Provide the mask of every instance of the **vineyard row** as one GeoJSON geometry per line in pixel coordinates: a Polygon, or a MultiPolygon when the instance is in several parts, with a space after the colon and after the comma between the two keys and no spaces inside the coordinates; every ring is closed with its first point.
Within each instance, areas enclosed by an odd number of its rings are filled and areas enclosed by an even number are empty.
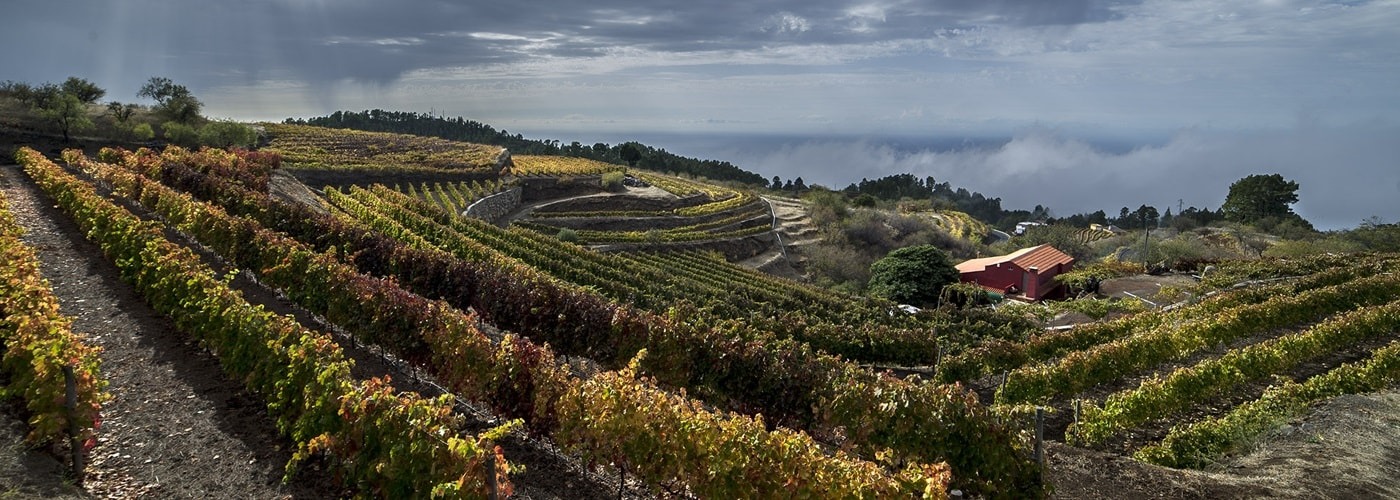
{"type": "Polygon", "coordinates": [[[1333,314],[1364,306],[1382,304],[1400,298],[1400,275],[1373,276],[1291,295],[1276,296],[1260,303],[1235,307],[1205,317],[1175,325],[1167,325],[1066,355],[1057,362],[1024,367],[1016,369],[996,393],[998,403],[1042,402],[1078,393],[1090,387],[1117,379],[1167,361],[1181,359],[1210,347],[1279,328],[1316,321],[1333,314]]]}
{"type": "Polygon", "coordinates": [[[166,240],[157,223],[146,222],[98,195],[92,186],[72,176],[34,150],[24,148],[18,157],[36,183],[69,215],[155,310],[170,317],[179,329],[193,335],[218,356],[225,371],[265,398],[279,430],[298,444],[285,480],[290,480],[300,461],[321,454],[330,456],[345,484],[357,490],[399,496],[428,491],[445,496],[483,497],[487,494],[489,474],[507,488],[504,458],[484,437],[464,439],[456,436],[457,418],[452,412],[450,398],[423,399],[414,395],[394,395],[386,381],[375,379],[359,384],[350,377],[350,363],[332,338],[306,330],[290,318],[276,315],[247,302],[189,249],[166,240]]]}
{"type": "Polygon", "coordinates": [[[625,466],[655,487],[680,481],[687,489],[713,496],[745,496],[767,489],[826,496],[864,490],[893,494],[901,488],[932,486],[941,495],[947,473],[935,466],[906,469],[897,479],[884,475],[874,464],[827,456],[805,434],[766,431],[761,419],[714,414],[693,401],[663,393],[632,372],[608,373],[583,382],[559,367],[548,350],[511,336],[496,345],[475,328],[475,319],[441,303],[433,303],[399,289],[390,282],[363,276],[326,254],[317,254],[246,219],[238,218],[139,177],[114,172],[112,167],[79,160],[80,164],[134,196],[221,253],[245,257],[240,264],[263,270],[260,276],[312,310],[364,337],[411,359],[418,359],[460,394],[489,403],[504,413],[526,419],[532,429],[549,435],[566,448],[593,459],[625,466]],[[740,484],[728,480],[734,477],[759,477],[777,481],[789,474],[826,478],[821,483],[770,484],[757,480],[740,484]],[[718,460],[724,450],[739,450],[732,460],[718,460]]]}
{"type": "Polygon", "coordinates": [[[188,158],[177,157],[158,172],[163,181],[287,232],[319,247],[355,255],[354,265],[371,274],[396,276],[403,285],[430,297],[440,297],[460,307],[472,307],[489,321],[553,344],[559,351],[587,355],[618,368],[643,347],[649,352],[641,364],[646,372],[671,387],[688,387],[703,399],[747,413],[762,413],[777,424],[809,430],[814,436],[843,436],[840,442],[867,457],[888,453],[907,462],[932,463],[945,460],[953,466],[953,486],[984,492],[1032,491],[1039,488],[1024,438],[995,422],[973,396],[957,386],[914,384],[869,373],[854,366],[736,324],[725,324],[723,330],[689,321],[695,315],[681,308],[662,318],[615,305],[529,273],[515,264],[496,260],[468,261],[437,252],[414,249],[346,221],[280,202],[182,166],[188,158]]]}
{"type": "Polygon", "coordinates": [[[84,444],[87,449],[94,445],[102,404],[109,397],[103,392],[107,382],[100,375],[99,349],[85,342],[85,338],[71,330],[71,319],[61,314],[58,299],[42,277],[36,253],[20,239],[23,231],[16,222],[4,196],[0,193],[0,350],[3,354],[2,369],[7,383],[0,390],[0,396],[22,400],[30,417],[27,441],[32,444],[57,444],[66,436],[84,444]],[[66,380],[64,369],[71,369],[76,383],[77,406],[71,410],[65,404],[66,380]]]}

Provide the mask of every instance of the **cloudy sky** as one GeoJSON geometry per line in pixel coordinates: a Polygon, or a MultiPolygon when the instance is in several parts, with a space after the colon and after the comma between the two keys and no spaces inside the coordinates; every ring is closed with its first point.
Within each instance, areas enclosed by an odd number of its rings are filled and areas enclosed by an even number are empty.
{"type": "Polygon", "coordinates": [[[1097,1],[1093,0],[773,1],[636,0],[475,2],[408,0],[7,0],[0,38],[0,79],[40,82],[81,75],[109,89],[109,98],[131,102],[144,79],[160,74],[190,87],[214,117],[273,120],[350,109],[385,108],[462,115],[530,136],[577,140],[666,134],[676,142],[655,144],[676,151],[726,159],[766,175],[797,176],[838,187],[861,177],[907,171],[953,181],[1021,208],[1043,203],[1063,213],[1140,204],[1218,206],[1230,182],[1249,173],[1279,172],[1302,183],[1298,211],[1324,227],[1347,227],[1370,215],[1400,217],[1400,4],[1395,1],[1097,1]],[[1001,138],[993,146],[950,148],[936,145],[960,138],[1001,138]],[[736,138],[773,137],[762,144],[736,138]]]}

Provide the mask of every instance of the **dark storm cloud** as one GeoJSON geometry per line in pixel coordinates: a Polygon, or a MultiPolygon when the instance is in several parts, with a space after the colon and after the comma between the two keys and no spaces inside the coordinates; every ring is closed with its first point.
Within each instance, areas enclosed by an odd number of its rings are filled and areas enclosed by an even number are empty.
{"type": "MultiPolygon", "coordinates": [[[[1104,19],[1112,15],[1106,4],[1086,0],[1055,2],[1032,0],[913,2],[789,1],[754,2],[630,1],[571,2],[567,1],[503,2],[409,0],[389,2],[296,0],[222,1],[58,1],[26,1],[6,7],[11,19],[35,20],[8,24],[5,39],[12,44],[84,33],[88,35],[41,46],[29,56],[102,66],[105,51],[121,46],[127,58],[142,57],[150,60],[125,62],[201,86],[288,78],[315,84],[348,80],[385,85],[414,70],[519,62],[542,58],[592,57],[612,51],[632,49],[679,55],[699,51],[743,51],[787,45],[862,43],[931,37],[944,28],[1002,24],[1013,25],[1074,24],[1104,19]]],[[[8,68],[22,61],[2,60],[8,68]]]]}

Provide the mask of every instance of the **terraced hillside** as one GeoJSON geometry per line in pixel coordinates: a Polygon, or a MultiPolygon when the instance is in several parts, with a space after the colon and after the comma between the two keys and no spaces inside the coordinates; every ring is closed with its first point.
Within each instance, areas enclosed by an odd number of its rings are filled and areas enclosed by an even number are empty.
{"type": "MultiPolygon", "coordinates": [[[[756,271],[694,244],[778,233],[790,246],[814,237],[794,203],[690,180],[566,159],[522,158],[530,177],[486,169],[455,178],[451,166],[407,165],[353,153],[354,168],[317,167],[321,198],[293,202],[271,194],[269,184],[289,162],[273,154],[171,148],[162,152],[105,150],[94,157],[73,150],[54,160],[27,149],[20,155],[28,177],[107,254],[83,257],[109,262],[186,336],[205,347],[269,414],[294,453],[289,474],[323,464],[342,482],[322,492],[403,495],[428,491],[475,497],[513,487],[526,496],[548,496],[568,487],[591,497],[616,487],[638,495],[716,498],[786,496],[947,497],[951,491],[988,498],[1044,497],[1047,483],[1070,484],[1053,468],[1068,456],[1092,453],[1178,468],[1208,466],[1247,449],[1250,441],[1328,397],[1394,387],[1400,375],[1400,255],[1354,255],[1220,263],[1186,303],[1065,330],[1046,330],[1014,309],[942,308],[908,315],[889,302],[839,293],[756,271]],[[465,206],[510,189],[522,190],[519,213],[492,222],[462,215],[465,206]],[[1053,445],[1048,472],[1034,457],[1034,406],[1047,407],[1046,437],[1075,447],[1053,445]],[[263,286],[276,291],[299,316],[271,314],[242,298],[263,286]],[[604,191],[600,177],[624,174],[640,182],[616,192],[604,191]],[[247,271],[247,279],[219,278],[235,268],[247,271]]],[[[1183,475],[1157,466],[1134,465],[1149,475],[1183,475]]],[[[348,135],[346,151],[373,144],[348,135]]],[[[328,133],[319,148],[341,151],[328,133]]]]}
{"type": "Polygon", "coordinates": [[[409,135],[334,129],[302,125],[266,123],[262,125],[271,137],[267,150],[279,153],[289,168],[320,169],[380,170],[384,169],[397,170],[437,169],[475,173],[496,173],[506,166],[509,156],[504,154],[504,148],[409,135]]]}
{"type": "MultiPolygon", "coordinates": [[[[737,491],[897,491],[939,484],[930,491],[940,495],[949,479],[983,491],[1035,489],[1013,435],[995,425],[975,401],[954,397],[955,387],[914,385],[864,372],[859,368],[756,331],[746,348],[731,343],[734,338],[702,322],[678,322],[572,287],[462,239],[452,244],[431,244],[423,237],[444,238],[452,234],[391,204],[405,203],[432,215],[435,207],[383,187],[331,196],[340,215],[321,215],[275,201],[234,179],[217,176],[217,165],[239,159],[209,151],[192,154],[173,148],[162,154],[104,152],[104,163],[72,154],[67,162],[110,184],[130,202],[139,203],[295,300],[353,335],[433,374],[459,397],[479,402],[592,461],[603,458],[649,489],[683,488],[710,496],[729,496],[737,491]],[[890,424],[870,416],[869,394],[848,392],[853,385],[885,387],[885,397],[917,397],[930,402],[908,417],[921,432],[958,425],[974,429],[981,453],[965,455],[939,440],[867,441],[884,438],[849,436],[850,453],[828,454],[814,439],[822,429],[871,427],[872,432],[890,424]],[[860,458],[877,446],[905,449],[913,466],[884,467],[860,458]],[[860,399],[843,415],[813,415],[811,403],[822,397],[837,402],[845,393],[860,399]],[[587,359],[597,369],[574,375],[551,351],[587,359]],[[522,333],[493,339],[474,329],[479,321],[522,333]],[[812,430],[811,434],[764,428],[769,418],[812,430]],[[721,442],[720,449],[745,448],[729,463],[708,451],[721,442]],[[686,392],[740,415],[716,413],[687,398],[686,392]],[[807,366],[808,376],[761,366],[782,359],[786,368],[807,366]],[[791,483],[792,474],[805,472],[825,478],[815,483],[791,483]],[[351,199],[378,214],[353,220],[351,199]],[[785,388],[744,382],[754,376],[787,382],[785,388]],[[732,484],[731,477],[770,477],[781,482],[765,486],[761,480],[732,484]],[[618,408],[649,407],[645,414],[616,413],[618,408]],[[682,361],[694,354],[726,363],[682,361]],[[368,277],[383,273],[407,288],[368,277]],[[995,456],[1008,457],[990,468],[979,463],[995,456]],[[182,189],[216,203],[217,207],[178,192],[182,189]],[[674,394],[662,388],[689,389],[674,394]]],[[[530,232],[500,231],[528,242],[530,232]]],[[[440,211],[433,216],[450,220],[454,215],[440,211]]]]}

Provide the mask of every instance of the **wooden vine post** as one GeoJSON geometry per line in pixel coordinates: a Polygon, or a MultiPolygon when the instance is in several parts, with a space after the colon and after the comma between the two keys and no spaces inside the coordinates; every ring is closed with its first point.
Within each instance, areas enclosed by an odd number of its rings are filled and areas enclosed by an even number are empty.
{"type": "Polygon", "coordinates": [[[1045,463],[1044,446],[1044,416],[1045,410],[1044,406],[1037,406],[1035,412],[1035,439],[1034,458],[1037,463],[1043,467],[1045,463]]]}
{"type": "Polygon", "coordinates": [[[81,437],[81,428],[78,422],[78,406],[77,381],[73,367],[65,365],[62,369],[65,380],[65,403],[69,418],[70,445],[72,460],[72,470],[75,482],[79,486],[83,484],[85,466],[84,459],[83,441],[81,437]]]}
{"type": "Polygon", "coordinates": [[[486,477],[487,496],[488,500],[500,500],[498,489],[497,478],[497,465],[494,453],[487,452],[486,455],[489,464],[486,477]]]}

